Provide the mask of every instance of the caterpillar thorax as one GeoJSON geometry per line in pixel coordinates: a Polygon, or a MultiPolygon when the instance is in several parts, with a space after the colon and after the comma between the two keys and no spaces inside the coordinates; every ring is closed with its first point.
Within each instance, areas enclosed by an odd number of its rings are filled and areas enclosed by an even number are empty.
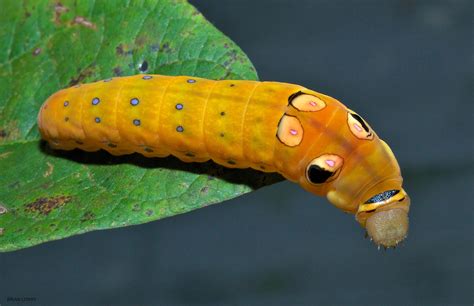
{"type": "Polygon", "coordinates": [[[407,217],[409,198],[401,187],[402,181],[399,167],[391,150],[360,116],[335,99],[301,86],[287,83],[234,80],[217,81],[187,76],[138,75],[111,79],[77,86],[56,92],[41,107],[38,122],[42,136],[53,148],[67,150],[78,148],[87,151],[105,150],[115,155],[137,152],[149,157],[163,157],[171,154],[186,162],[202,162],[210,159],[226,167],[241,168],[251,167],[260,171],[277,172],[315,194],[327,196],[334,205],[347,212],[355,213],[358,221],[369,230],[369,234],[380,244],[392,247],[405,237],[408,228],[407,217]]]}

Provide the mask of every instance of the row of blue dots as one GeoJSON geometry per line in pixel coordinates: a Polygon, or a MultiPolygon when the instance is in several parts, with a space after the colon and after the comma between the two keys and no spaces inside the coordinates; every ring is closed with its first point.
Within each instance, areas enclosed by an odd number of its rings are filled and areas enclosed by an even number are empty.
{"type": "MultiPolygon", "coordinates": [[[[137,106],[140,102],[138,98],[133,98],[130,100],[130,104],[133,106],[137,106]]],[[[97,105],[100,103],[100,99],[97,97],[96,97],[92,99],[92,105],[97,105]]],[[[178,110],[182,110],[184,107],[185,106],[181,103],[179,103],[175,105],[175,108],[178,110]]],[[[69,105],[69,101],[65,101],[64,104],[65,108],[66,107],[69,105]]],[[[224,113],[221,113],[221,115],[224,115],[224,113]]]]}
{"type": "MultiPolygon", "coordinates": [[[[130,100],[130,104],[133,106],[137,106],[140,102],[138,98],[133,98],[130,100]]],[[[100,99],[96,97],[92,99],[92,105],[97,105],[100,103],[100,99]]],[[[182,110],[184,107],[185,106],[181,103],[179,103],[175,105],[175,108],[178,110],[182,110]]],[[[64,104],[65,108],[66,107],[69,105],[69,101],[65,101],[64,104]]],[[[223,113],[222,111],[221,115],[225,115],[224,111],[223,113]]]]}
{"type": "MultiPolygon", "coordinates": [[[[141,120],[139,119],[135,119],[132,121],[135,126],[140,126],[141,124],[141,120]]],[[[176,131],[181,132],[185,131],[184,130],[184,127],[180,125],[176,127],[176,131]]],[[[95,117],[95,119],[94,119],[96,123],[100,123],[101,122],[101,118],[99,117],[95,117]]]]}
{"type": "MultiPolygon", "coordinates": [[[[139,99],[135,98],[133,98],[130,100],[130,104],[133,106],[135,106],[139,104],[139,99]]],[[[98,97],[96,97],[91,100],[92,105],[98,105],[100,103],[100,99],[98,97]]],[[[63,103],[64,107],[70,106],[69,105],[69,101],[66,101],[63,103]]]]}
{"type": "MultiPolygon", "coordinates": [[[[135,119],[131,122],[136,126],[140,126],[141,124],[141,120],[139,119],[135,119]]],[[[99,117],[95,117],[94,120],[96,123],[100,123],[101,122],[101,118],[99,117]]],[[[70,119],[67,117],[66,116],[67,120],[65,121],[67,121],[70,119]]]]}
{"type": "MultiPolygon", "coordinates": [[[[141,120],[139,119],[135,119],[131,122],[136,126],[140,126],[141,124],[141,120]]],[[[176,127],[176,131],[178,132],[182,132],[184,131],[184,127],[180,125],[176,127]]],[[[101,118],[99,117],[95,117],[94,121],[97,123],[99,123],[101,122],[101,118]]],[[[68,121],[67,119],[66,121],[68,121]]]]}

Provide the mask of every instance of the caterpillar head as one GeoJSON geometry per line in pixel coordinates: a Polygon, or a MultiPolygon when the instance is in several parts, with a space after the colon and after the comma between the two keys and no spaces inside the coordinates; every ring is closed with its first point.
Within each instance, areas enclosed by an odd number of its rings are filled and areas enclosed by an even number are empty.
{"type": "Polygon", "coordinates": [[[385,247],[394,247],[404,239],[406,238],[409,224],[408,219],[408,212],[410,203],[410,199],[403,189],[399,190],[389,190],[375,196],[376,197],[380,197],[380,202],[374,204],[378,206],[370,210],[364,210],[371,206],[370,204],[363,204],[359,206],[359,210],[356,216],[357,219],[363,226],[364,224],[368,234],[377,245],[381,245],[385,247]],[[386,200],[383,200],[384,194],[390,194],[394,192],[398,192],[394,196],[386,200]]]}
{"type": "Polygon", "coordinates": [[[309,152],[303,162],[305,176],[300,178],[300,184],[306,189],[314,193],[326,195],[329,201],[339,208],[347,212],[354,213],[358,222],[366,229],[369,236],[377,245],[387,247],[394,247],[407,236],[408,228],[408,214],[410,203],[410,199],[402,187],[402,179],[399,166],[391,150],[385,142],[377,137],[375,133],[363,119],[353,111],[345,109],[343,115],[340,111],[337,116],[345,120],[347,124],[341,128],[340,120],[333,120],[335,126],[327,126],[328,131],[335,130],[339,131],[336,141],[322,138],[317,139],[321,143],[326,142],[325,154],[309,152]]]}

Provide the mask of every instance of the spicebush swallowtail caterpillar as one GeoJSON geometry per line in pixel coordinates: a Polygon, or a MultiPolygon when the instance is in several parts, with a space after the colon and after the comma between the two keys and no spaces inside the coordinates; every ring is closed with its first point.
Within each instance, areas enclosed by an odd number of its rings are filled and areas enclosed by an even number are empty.
{"type": "Polygon", "coordinates": [[[109,79],[89,84],[78,85],[55,93],[42,105],[38,118],[41,135],[54,149],[71,150],[77,148],[87,151],[105,150],[116,156],[136,152],[148,157],[164,157],[171,154],[185,162],[203,162],[209,160],[230,168],[252,168],[267,172],[278,172],[291,181],[299,183],[303,188],[317,195],[325,195],[332,204],[346,212],[352,213],[376,244],[388,247],[395,246],[407,236],[410,198],[402,188],[402,179],[399,166],[391,150],[361,117],[333,98],[295,84],[238,80],[222,80],[218,81],[186,76],[138,75],[109,79]]]}

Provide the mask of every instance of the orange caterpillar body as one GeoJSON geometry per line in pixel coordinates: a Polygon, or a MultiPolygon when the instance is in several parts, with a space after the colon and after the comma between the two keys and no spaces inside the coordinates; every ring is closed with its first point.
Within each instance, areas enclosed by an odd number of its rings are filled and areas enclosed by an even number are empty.
{"type": "Polygon", "coordinates": [[[61,90],[51,96],[42,106],[38,118],[41,135],[55,149],[69,150],[77,148],[88,151],[103,149],[115,155],[137,152],[149,157],[164,157],[171,154],[186,162],[202,162],[210,159],[226,167],[239,168],[249,167],[262,171],[279,173],[313,193],[327,196],[330,202],[344,211],[356,214],[356,218],[376,243],[387,247],[394,246],[405,238],[408,228],[409,197],[402,188],[400,169],[391,150],[360,116],[333,98],[297,85],[284,83],[228,80],[217,81],[185,76],[138,75],[111,79],[61,90]]]}

